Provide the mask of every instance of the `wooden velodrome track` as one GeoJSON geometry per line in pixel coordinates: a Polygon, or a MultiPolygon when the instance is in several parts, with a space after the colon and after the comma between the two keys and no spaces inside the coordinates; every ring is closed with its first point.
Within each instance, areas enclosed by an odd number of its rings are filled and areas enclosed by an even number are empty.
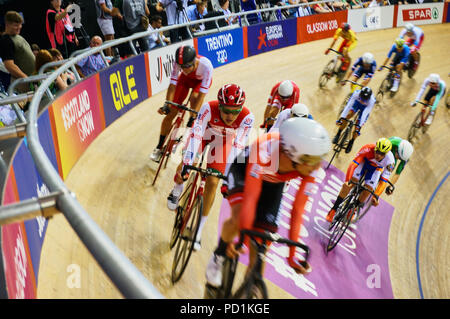
{"type": "MultiPolygon", "coordinates": [[[[177,163],[171,162],[159,178],[156,187],[150,187],[155,167],[148,158],[157,141],[162,117],[155,112],[165,99],[165,92],[157,95],[137,106],[112,125],[97,138],[79,160],[67,179],[67,185],[75,193],[80,202],[104,231],[159,291],[168,298],[202,298],[203,294],[205,266],[216,244],[218,217],[221,199],[219,193],[204,232],[201,251],[194,254],[182,279],[175,285],[171,285],[170,276],[173,253],[169,250],[168,243],[174,215],[166,209],[166,198],[172,186],[174,169],[177,163]]],[[[415,153],[399,180],[395,195],[383,198],[395,207],[389,237],[389,259],[390,275],[395,298],[420,298],[416,259],[416,246],[420,229],[419,264],[424,298],[450,298],[450,278],[448,274],[450,267],[450,212],[446,203],[450,189],[450,181],[446,180],[432,201],[422,225],[421,221],[427,204],[436,188],[449,170],[449,138],[450,114],[442,101],[433,124],[429,130],[415,146],[415,153]]],[[[258,126],[261,122],[267,97],[273,85],[280,80],[293,79],[301,87],[301,101],[309,106],[314,118],[323,124],[332,136],[335,132],[335,120],[339,105],[349,91],[349,87],[339,88],[331,80],[323,92],[318,89],[318,75],[331,57],[323,54],[331,40],[325,39],[262,54],[215,69],[212,86],[206,100],[215,99],[217,91],[221,85],[232,82],[243,86],[247,96],[247,105],[255,115],[258,126]]],[[[121,296],[74,233],[61,214],[50,220],[43,248],[38,285],[38,298],[121,298],[121,296]],[[68,288],[69,266],[75,264],[81,268],[81,288],[68,288]]],[[[421,52],[422,56],[421,66],[413,79],[404,78],[399,91],[393,100],[386,98],[380,108],[374,110],[355,144],[352,154],[343,154],[332,164],[345,171],[355,152],[364,144],[374,142],[381,136],[406,136],[409,127],[419,109],[409,107],[425,77],[430,73],[438,73],[450,86],[450,24],[422,26],[426,36],[421,52]]],[[[358,34],[359,43],[350,55],[354,58],[368,51],[372,52],[379,64],[383,62],[390,46],[400,32],[400,28],[358,34]]],[[[269,295],[273,298],[293,298],[269,282],[269,295]]],[[[385,71],[376,73],[370,85],[376,91],[386,74],[385,71]]]]}

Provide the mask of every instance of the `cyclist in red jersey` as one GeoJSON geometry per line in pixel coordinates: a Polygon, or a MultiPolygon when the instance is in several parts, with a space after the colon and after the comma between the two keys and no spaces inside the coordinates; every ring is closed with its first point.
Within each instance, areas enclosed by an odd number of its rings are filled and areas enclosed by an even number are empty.
{"type": "MultiPolygon", "coordinates": [[[[238,85],[232,84],[226,84],[218,92],[218,100],[208,102],[203,105],[193,126],[192,131],[184,151],[184,155],[183,162],[179,165],[174,179],[175,184],[168,198],[168,209],[175,210],[178,205],[178,200],[182,193],[184,180],[186,180],[187,170],[183,170],[183,165],[192,165],[198,158],[208,144],[210,145],[207,158],[207,167],[224,174],[227,163],[232,161],[237,155],[246,146],[249,134],[254,122],[254,115],[244,106],[245,98],[245,93],[238,85]]],[[[205,224],[214,200],[216,191],[219,181],[218,177],[210,176],[206,178],[205,191],[205,196],[204,207],[199,229],[194,247],[195,250],[199,250],[202,231],[205,224]]]]}
{"type": "MultiPolygon", "coordinates": [[[[240,229],[247,229],[256,228],[276,232],[278,227],[278,213],[281,202],[284,183],[289,180],[301,177],[302,182],[295,199],[291,214],[289,239],[298,241],[304,208],[314,184],[314,172],[320,167],[323,157],[329,152],[331,145],[329,136],[324,127],[314,120],[303,118],[292,118],[285,121],[278,131],[265,134],[260,137],[240,154],[227,169],[227,189],[223,190],[231,207],[232,215],[223,225],[219,243],[207,266],[206,277],[208,284],[214,287],[220,286],[222,279],[222,268],[225,254],[234,257],[238,253],[231,243],[238,234],[240,229]]],[[[289,252],[288,263],[297,273],[305,273],[310,271],[311,267],[304,268],[295,257],[295,247],[291,247],[289,252]]],[[[253,262],[252,254],[250,254],[250,269],[253,262]]]]}
{"type": "MultiPolygon", "coordinates": [[[[268,118],[276,118],[279,113],[285,109],[290,109],[295,104],[299,102],[300,91],[299,88],[295,82],[290,80],[284,80],[286,81],[279,82],[272,88],[267,104],[264,115],[264,123],[259,127],[264,128],[268,118]]],[[[269,131],[273,123],[267,126],[267,131],[269,131]]]]}
{"type": "MultiPolygon", "coordinates": [[[[190,107],[197,112],[202,104],[203,105],[205,96],[208,92],[212,82],[213,67],[211,62],[208,58],[197,56],[196,52],[194,47],[185,45],[180,47],[176,50],[172,73],[169,86],[166,95],[166,101],[182,104],[188,95],[190,89],[193,89],[189,99],[190,107]]],[[[172,127],[172,123],[178,112],[176,108],[165,103],[164,106],[158,109],[158,113],[166,115],[163,120],[161,125],[160,136],[158,144],[149,158],[158,163],[162,155],[162,147],[166,137],[172,127]]],[[[190,117],[187,127],[191,127],[195,117],[190,117]]]]}

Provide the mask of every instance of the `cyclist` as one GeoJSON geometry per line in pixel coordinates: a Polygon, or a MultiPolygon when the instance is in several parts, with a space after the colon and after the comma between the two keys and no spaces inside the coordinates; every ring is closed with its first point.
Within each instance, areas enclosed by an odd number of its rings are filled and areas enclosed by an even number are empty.
{"type": "MultiPolygon", "coordinates": [[[[360,78],[365,74],[362,84],[363,86],[367,86],[372,78],[376,70],[376,62],[372,53],[367,52],[357,59],[357,60],[352,67],[352,72],[349,72],[344,80],[348,80],[351,75],[351,81],[357,82],[359,78],[360,78]]],[[[352,84],[352,93],[356,87],[356,86],[352,84]]],[[[342,85],[344,86],[346,82],[342,80],[342,85]]]]}
{"type": "Polygon", "coordinates": [[[339,119],[335,124],[339,126],[338,131],[333,140],[333,144],[337,144],[341,133],[346,127],[348,123],[342,119],[350,120],[359,109],[360,111],[359,116],[356,120],[356,124],[353,133],[352,137],[349,142],[346,148],[345,152],[347,153],[351,152],[354,141],[360,134],[360,130],[367,120],[375,104],[376,100],[373,94],[371,89],[368,87],[364,87],[360,90],[356,90],[350,98],[341,114],[339,119]]]}
{"type": "Polygon", "coordinates": [[[399,37],[404,39],[406,34],[407,39],[405,39],[407,44],[408,45],[410,49],[410,53],[412,56],[414,60],[414,65],[412,66],[414,70],[417,68],[419,58],[417,54],[423,42],[424,38],[424,34],[423,30],[419,27],[415,26],[411,23],[407,23],[400,33],[399,37]]]}
{"type": "Polygon", "coordinates": [[[357,40],[355,32],[351,28],[350,24],[346,23],[342,23],[340,27],[336,31],[333,38],[332,42],[328,49],[324,52],[326,56],[337,41],[340,36],[344,39],[339,47],[338,51],[344,55],[341,59],[342,63],[341,68],[342,71],[347,71],[348,67],[350,64],[350,59],[349,52],[357,45],[357,40]]]}
{"type": "Polygon", "coordinates": [[[279,82],[272,88],[267,104],[264,114],[264,123],[259,127],[264,128],[268,124],[267,131],[269,131],[272,124],[266,123],[268,118],[276,118],[279,112],[292,107],[294,104],[299,102],[300,92],[299,88],[295,82],[290,80],[285,80],[280,82],[279,82]]]}
{"type": "MultiPolygon", "coordinates": [[[[205,97],[209,90],[212,80],[213,67],[211,62],[208,58],[198,56],[194,47],[187,45],[179,47],[176,51],[170,82],[166,95],[166,101],[182,104],[188,95],[190,88],[192,91],[189,100],[192,109],[198,111],[203,102],[205,97]]],[[[166,137],[169,133],[174,119],[178,112],[176,108],[167,103],[157,110],[159,114],[165,114],[161,126],[159,142],[149,158],[158,163],[162,155],[162,147],[166,137]]],[[[191,127],[195,117],[190,117],[187,127],[191,127]]]]}
{"type": "Polygon", "coordinates": [[[305,104],[299,103],[292,105],[292,108],[283,110],[279,115],[276,120],[274,124],[270,129],[269,132],[276,131],[274,130],[279,130],[280,126],[288,119],[297,117],[313,119],[312,115],[310,113],[308,108],[305,104]]]}
{"type": "MultiPolygon", "coordinates": [[[[354,185],[349,183],[350,179],[356,183],[365,172],[365,187],[373,191],[377,185],[375,192],[376,196],[372,197],[372,201],[374,206],[378,205],[378,196],[383,192],[390,175],[394,168],[394,155],[390,152],[392,148],[392,144],[388,138],[381,138],[374,144],[366,144],[361,148],[347,170],[345,182],[342,186],[341,190],[333,206],[330,210],[326,217],[327,221],[332,222],[336,211],[353,186],[354,185]]],[[[369,194],[369,191],[364,191],[360,194],[359,201],[360,208],[366,200],[369,194]]]]}
{"type": "MultiPolygon", "coordinates": [[[[410,142],[399,137],[394,136],[389,138],[390,143],[391,141],[392,147],[391,152],[393,153],[395,160],[394,167],[398,167],[397,168],[394,175],[390,180],[391,183],[395,185],[399,178],[401,173],[414,151],[414,149],[410,142]],[[398,161],[398,166],[397,165],[398,161]]],[[[390,195],[393,193],[393,189],[390,187],[386,187],[386,194],[390,195]]]]}
{"type": "Polygon", "coordinates": [[[406,63],[408,62],[410,51],[409,47],[405,44],[405,40],[401,38],[397,38],[391,48],[388,54],[386,59],[378,71],[382,71],[382,67],[386,65],[393,55],[395,53],[390,65],[395,68],[396,72],[394,77],[394,81],[391,90],[393,92],[397,92],[402,75],[403,70],[406,63]]]}
{"type": "MultiPolygon", "coordinates": [[[[188,170],[182,168],[185,165],[192,165],[200,155],[208,144],[210,146],[207,159],[207,167],[224,174],[227,163],[232,161],[237,155],[246,145],[249,133],[253,126],[254,118],[253,114],[244,106],[245,98],[245,93],[242,88],[235,84],[226,84],[218,91],[217,100],[208,102],[203,105],[194,123],[191,134],[184,152],[184,157],[182,162],[178,167],[176,174],[174,178],[175,184],[168,198],[168,209],[175,210],[178,205],[178,201],[183,189],[183,183],[187,178],[187,174],[188,170]]],[[[195,250],[199,250],[202,230],[205,224],[214,200],[217,186],[219,182],[219,178],[212,176],[206,177],[204,207],[199,229],[194,247],[195,250]]]]}
{"type": "Polygon", "coordinates": [[[423,99],[424,103],[431,105],[431,109],[426,121],[425,120],[425,125],[431,125],[439,102],[442,97],[445,96],[446,87],[446,83],[442,80],[438,74],[433,73],[428,76],[424,81],[419,92],[416,97],[415,101],[410,104],[413,108],[421,98],[428,86],[429,89],[423,99]]]}
{"type": "MultiPolygon", "coordinates": [[[[214,287],[220,286],[221,282],[223,262],[226,254],[231,257],[235,257],[239,253],[231,243],[238,234],[240,229],[249,229],[254,228],[277,232],[279,218],[278,214],[285,182],[300,177],[302,181],[291,211],[289,239],[298,241],[304,208],[314,184],[315,171],[320,167],[323,157],[330,151],[331,145],[328,133],[324,127],[316,121],[305,118],[292,118],[285,121],[277,132],[264,133],[237,157],[227,170],[228,181],[223,192],[231,207],[231,217],[224,222],[219,242],[207,266],[206,277],[208,284],[214,287]]],[[[288,263],[297,273],[305,273],[311,270],[310,266],[303,267],[295,256],[295,248],[291,247],[289,252],[288,263]]],[[[253,250],[250,254],[250,268],[254,260],[253,250]]]]}

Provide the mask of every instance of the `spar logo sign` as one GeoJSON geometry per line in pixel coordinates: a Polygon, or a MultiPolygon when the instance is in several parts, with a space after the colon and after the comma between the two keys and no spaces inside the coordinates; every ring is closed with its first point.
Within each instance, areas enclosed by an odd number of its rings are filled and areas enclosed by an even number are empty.
{"type": "Polygon", "coordinates": [[[439,19],[439,12],[438,8],[434,7],[432,8],[420,8],[408,9],[402,10],[402,13],[403,21],[411,21],[430,20],[435,20],[439,19]]]}

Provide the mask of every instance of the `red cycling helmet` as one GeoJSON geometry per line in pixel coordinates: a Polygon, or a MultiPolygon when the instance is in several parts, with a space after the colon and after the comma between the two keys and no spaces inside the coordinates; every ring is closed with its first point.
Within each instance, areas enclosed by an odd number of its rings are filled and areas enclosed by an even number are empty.
{"type": "Polygon", "coordinates": [[[345,22],[341,24],[341,29],[345,31],[349,31],[351,28],[349,24],[345,22]]]}
{"type": "Polygon", "coordinates": [[[222,86],[220,90],[218,92],[218,100],[220,105],[233,106],[241,106],[244,104],[245,100],[245,93],[240,86],[239,86],[235,84],[227,84],[223,86],[222,86]]]}

